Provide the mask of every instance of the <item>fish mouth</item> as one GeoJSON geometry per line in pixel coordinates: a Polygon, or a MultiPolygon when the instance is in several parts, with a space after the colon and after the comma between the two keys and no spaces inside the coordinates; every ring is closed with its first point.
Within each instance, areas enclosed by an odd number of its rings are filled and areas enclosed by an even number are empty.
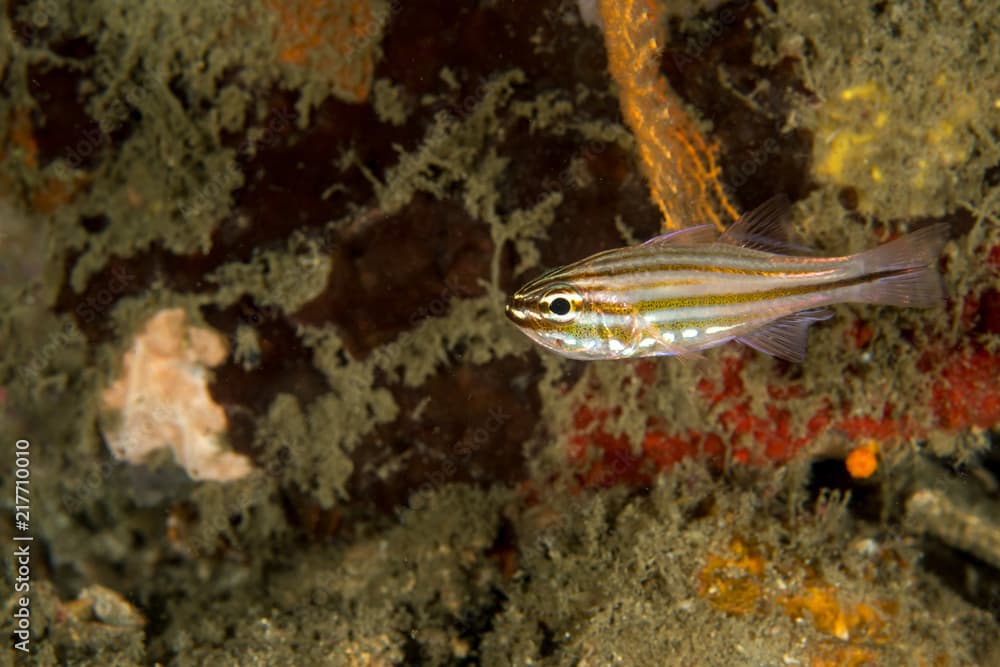
{"type": "Polygon", "coordinates": [[[520,326],[524,325],[528,319],[528,313],[516,304],[516,300],[512,298],[512,299],[508,301],[505,307],[505,314],[509,320],[520,326]]]}

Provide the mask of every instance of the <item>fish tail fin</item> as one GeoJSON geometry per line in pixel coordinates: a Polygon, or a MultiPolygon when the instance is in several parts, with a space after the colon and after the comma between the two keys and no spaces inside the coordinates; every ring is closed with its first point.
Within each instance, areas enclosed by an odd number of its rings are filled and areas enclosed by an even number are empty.
{"type": "Polygon", "coordinates": [[[860,287],[856,301],[872,304],[915,307],[932,307],[942,304],[945,295],[940,275],[937,269],[937,262],[948,233],[948,224],[939,222],[857,255],[866,274],[872,279],[860,287]]]}

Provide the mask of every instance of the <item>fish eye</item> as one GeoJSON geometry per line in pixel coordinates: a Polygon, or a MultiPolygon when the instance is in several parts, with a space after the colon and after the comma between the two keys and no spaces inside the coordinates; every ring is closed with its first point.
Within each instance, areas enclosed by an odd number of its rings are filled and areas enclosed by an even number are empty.
{"type": "Polygon", "coordinates": [[[549,305],[550,311],[556,315],[563,316],[569,313],[571,306],[569,300],[563,297],[555,297],[549,305]]]}
{"type": "Polygon", "coordinates": [[[541,297],[539,302],[541,311],[551,319],[557,322],[569,322],[575,318],[582,298],[574,289],[563,286],[551,290],[541,297]]]}

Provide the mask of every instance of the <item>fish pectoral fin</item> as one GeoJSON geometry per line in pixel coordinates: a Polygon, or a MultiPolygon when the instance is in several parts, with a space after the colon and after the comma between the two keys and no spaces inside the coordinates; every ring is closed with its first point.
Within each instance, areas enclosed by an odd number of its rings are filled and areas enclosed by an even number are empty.
{"type": "Polygon", "coordinates": [[[671,356],[682,361],[697,362],[705,361],[707,358],[706,354],[700,350],[684,349],[670,354],[671,356]]]}
{"type": "Polygon", "coordinates": [[[641,245],[673,245],[677,246],[690,245],[694,245],[714,242],[718,237],[718,233],[714,225],[710,223],[661,234],[646,241],[641,245]]]}
{"type": "Polygon", "coordinates": [[[653,325],[645,324],[641,329],[641,337],[654,339],[655,343],[651,356],[673,356],[683,358],[701,358],[701,355],[697,352],[666,339],[661,331],[653,325]]]}
{"type": "Polygon", "coordinates": [[[789,202],[785,195],[779,194],[769,199],[751,211],[744,214],[718,238],[718,242],[756,250],[779,254],[814,254],[815,250],[809,247],[788,242],[787,229],[789,202]]]}
{"type": "Polygon", "coordinates": [[[805,360],[808,344],[808,328],[814,322],[827,319],[833,315],[832,311],[825,309],[815,309],[813,310],[801,311],[774,321],[755,331],[735,339],[763,353],[794,362],[801,362],[805,360]]]}

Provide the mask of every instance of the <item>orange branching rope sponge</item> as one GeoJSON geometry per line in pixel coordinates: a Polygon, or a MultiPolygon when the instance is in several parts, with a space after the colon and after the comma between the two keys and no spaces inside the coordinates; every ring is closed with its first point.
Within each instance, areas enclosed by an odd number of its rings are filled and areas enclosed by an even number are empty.
{"type": "Polygon", "coordinates": [[[679,99],[659,72],[660,52],[667,36],[656,0],[600,0],[599,6],[611,74],[620,88],[620,101],[623,114],[637,141],[644,171],[653,197],[664,217],[663,228],[670,230],[711,222],[721,230],[739,215],[726,197],[719,179],[720,170],[716,162],[716,149],[705,141],[679,99]]]}

